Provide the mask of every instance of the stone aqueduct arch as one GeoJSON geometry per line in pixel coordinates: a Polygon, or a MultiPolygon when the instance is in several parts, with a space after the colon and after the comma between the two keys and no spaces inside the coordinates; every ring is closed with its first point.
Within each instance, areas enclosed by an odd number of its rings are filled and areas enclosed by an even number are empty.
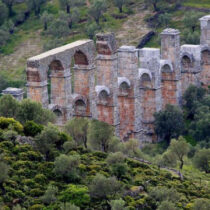
{"type": "MultiPolygon", "coordinates": [[[[73,99],[71,91],[71,64],[73,57],[75,61],[75,67],[82,71],[86,71],[94,70],[95,49],[94,42],[91,40],[82,40],[54,49],[39,55],[28,59],[27,66],[27,77],[28,97],[43,104],[47,109],[47,107],[59,106],[61,113],[63,113],[65,120],[69,119],[72,114],[72,105],[73,99]],[[54,105],[49,106],[48,83],[48,71],[50,71],[51,89],[51,104],[54,105]]],[[[88,99],[90,91],[89,89],[85,96],[79,91],[75,94],[80,94],[88,99]]],[[[89,84],[85,84],[86,88],[90,89],[89,84]]],[[[87,78],[88,81],[91,78],[87,78]]]]}
{"type": "MultiPolygon", "coordinates": [[[[29,59],[27,65],[28,97],[43,104],[47,108],[51,109],[57,116],[57,123],[62,124],[72,117],[89,117],[98,119],[106,122],[114,126],[117,134],[124,140],[134,137],[140,139],[154,139],[154,112],[161,110],[167,104],[180,104],[180,97],[189,84],[203,84],[206,88],[210,83],[210,45],[205,43],[205,37],[207,33],[202,32],[202,45],[184,45],[180,46],[180,35],[178,30],[170,29],[165,29],[161,35],[161,50],[153,48],[144,48],[139,50],[131,46],[123,46],[117,50],[115,39],[113,34],[98,34],[96,43],[97,55],[96,54],[94,42],[90,40],[85,40],[79,41],[54,49],[42,54],[29,59]],[[74,72],[74,93],[71,89],[71,73],[74,72]],[[50,93],[51,99],[49,105],[48,85],[48,81],[51,81],[50,93]]],[[[208,30],[204,24],[201,26],[210,32],[210,25],[208,30]]]]}

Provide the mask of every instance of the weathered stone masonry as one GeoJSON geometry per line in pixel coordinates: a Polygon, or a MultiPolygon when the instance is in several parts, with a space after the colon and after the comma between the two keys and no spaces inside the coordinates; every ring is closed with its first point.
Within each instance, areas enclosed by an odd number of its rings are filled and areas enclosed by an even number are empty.
{"type": "Polygon", "coordinates": [[[133,46],[123,46],[117,49],[116,42],[114,34],[97,34],[96,49],[93,40],[81,40],[52,50],[28,59],[27,66],[27,77],[28,97],[34,100],[42,103],[44,107],[51,109],[57,116],[57,124],[63,124],[68,120],[74,117],[83,117],[94,118],[109,123],[115,127],[116,133],[122,140],[127,140],[130,138],[138,138],[141,142],[148,141],[156,141],[153,125],[154,119],[153,114],[158,111],[164,108],[166,104],[182,105],[182,94],[190,84],[206,87],[210,86],[210,16],[206,16],[200,19],[201,23],[201,40],[200,45],[186,45],[180,46],[180,31],[173,29],[165,29],[161,34],[161,49],[149,48],[137,49],[133,46]]]}

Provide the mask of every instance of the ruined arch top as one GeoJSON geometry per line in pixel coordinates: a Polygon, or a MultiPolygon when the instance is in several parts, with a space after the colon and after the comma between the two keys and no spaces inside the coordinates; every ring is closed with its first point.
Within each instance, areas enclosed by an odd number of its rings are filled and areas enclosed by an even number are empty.
{"type": "Polygon", "coordinates": [[[140,68],[139,71],[138,79],[140,80],[144,74],[148,75],[148,76],[152,82],[152,75],[150,71],[148,69],[140,68]]]}
{"type": "Polygon", "coordinates": [[[118,85],[119,89],[120,87],[123,83],[126,83],[129,88],[131,85],[130,80],[125,77],[118,77],[118,85]]]}
{"type": "Polygon", "coordinates": [[[165,68],[166,66],[170,68],[168,70],[170,71],[167,71],[168,74],[169,72],[172,73],[173,71],[173,66],[171,61],[169,60],[160,60],[160,74],[163,72],[165,72],[164,70],[164,66],[165,68]]]}
{"type": "Polygon", "coordinates": [[[96,85],[95,90],[97,94],[97,97],[99,97],[100,93],[104,91],[104,93],[105,91],[107,95],[110,95],[110,91],[108,87],[104,86],[97,86],[96,85]]]}
{"type": "Polygon", "coordinates": [[[40,77],[42,81],[46,80],[46,72],[48,71],[49,67],[50,64],[55,61],[60,62],[64,69],[69,69],[71,65],[72,59],[73,57],[74,59],[75,54],[79,57],[78,52],[80,52],[83,57],[82,58],[82,63],[87,64],[90,66],[94,66],[95,48],[93,40],[81,40],[74,42],[51,50],[36,56],[32,57],[27,60],[27,67],[30,68],[38,69],[39,73],[39,77],[40,77]]]}

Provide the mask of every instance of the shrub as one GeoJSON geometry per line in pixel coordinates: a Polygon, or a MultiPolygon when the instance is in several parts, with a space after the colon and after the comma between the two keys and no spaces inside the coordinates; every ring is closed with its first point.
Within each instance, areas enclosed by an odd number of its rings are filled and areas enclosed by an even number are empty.
{"type": "Polygon", "coordinates": [[[45,203],[43,204],[48,204],[48,205],[56,201],[56,195],[58,192],[58,188],[54,186],[50,185],[49,185],[45,193],[41,198],[41,200],[45,203]]]}
{"type": "Polygon", "coordinates": [[[0,116],[8,118],[16,118],[18,111],[19,107],[19,103],[13,96],[9,95],[3,95],[0,99],[0,116]]]}
{"type": "Polygon", "coordinates": [[[45,125],[49,122],[53,122],[55,118],[55,115],[50,110],[46,109],[43,108],[41,104],[30,100],[31,99],[23,99],[25,100],[21,101],[20,106],[18,113],[17,119],[22,123],[24,124],[25,123],[28,121],[33,121],[36,123],[45,125]]]}
{"type": "Polygon", "coordinates": [[[125,207],[125,201],[120,198],[119,200],[111,200],[110,202],[111,210],[125,210],[129,209],[125,207]]]}
{"type": "Polygon", "coordinates": [[[29,210],[42,210],[44,207],[44,205],[40,204],[36,204],[34,205],[30,207],[29,206],[29,210]]]}
{"type": "Polygon", "coordinates": [[[121,152],[115,152],[117,153],[113,153],[109,154],[109,155],[106,160],[106,161],[109,165],[113,165],[119,163],[123,163],[125,161],[125,157],[123,153],[121,152]]]}
{"type": "Polygon", "coordinates": [[[59,200],[63,202],[70,202],[75,205],[81,207],[86,207],[90,201],[89,191],[87,187],[82,185],[75,185],[69,184],[71,185],[68,185],[67,189],[62,192],[61,193],[59,200]]]}
{"type": "Polygon", "coordinates": [[[68,156],[63,154],[56,158],[55,163],[55,172],[59,178],[60,177],[61,177],[67,180],[67,181],[71,180],[73,181],[78,179],[79,178],[79,174],[78,167],[80,163],[80,157],[77,155],[68,156]]]}
{"type": "Polygon", "coordinates": [[[208,199],[196,199],[193,207],[193,210],[206,210],[210,209],[210,200],[208,199]]]}
{"type": "Polygon", "coordinates": [[[40,184],[44,186],[45,185],[47,181],[47,177],[43,174],[37,174],[34,178],[35,182],[40,184]]]}
{"type": "Polygon", "coordinates": [[[24,126],[24,134],[27,136],[31,136],[33,137],[40,133],[42,132],[40,131],[42,131],[44,127],[43,126],[32,121],[27,121],[25,125],[24,126]]]}
{"type": "Polygon", "coordinates": [[[104,175],[98,174],[97,174],[92,181],[89,187],[91,197],[98,199],[107,199],[109,196],[113,198],[118,192],[119,194],[122,188],[121,183],[117,181],[115,177],[106,178],[104,175]]]}
{"type": "Polygon", "coordinates": [[[210,171],[210,149],[203,149],[198,151],[197,151],[195,155],[193,163],[194,163],[195,167],[196,167],[201,170],[207,172],[205,173],[209,173],[210,171]]]}
{"type": "Polygon", "coordinates": [[[175,189],[171,188],[171,189],[164,187],[158,187],[160,186],[153,188],[149,193],[150,197],[154,198],[156,201],[161,202],[166,200],[168,201],[175,202],[179,201],[180,197],[180,195],[175,189]]]}
{"type": "Polygon", "coordinates": [[[10,118],[0,117],[0,128],[3,129],[11,129],[17,132],[17,133],[22,134],[23,132],[23,126],[17,121],[12,118],[10,118]]]}
{"type": "Polygon", "coordinates": [[[175,203],[173,203],[169,201],[163,201],[159,206],[157,209],[158,210],[170,210],[168,209],[173,210],[178,210],[174,204],[175,203]]]}

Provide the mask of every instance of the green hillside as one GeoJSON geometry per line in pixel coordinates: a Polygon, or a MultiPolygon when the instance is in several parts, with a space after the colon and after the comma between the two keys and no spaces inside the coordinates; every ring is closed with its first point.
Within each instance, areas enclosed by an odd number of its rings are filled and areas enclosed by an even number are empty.
{"type": "Polygon", "coordinates": [[[83,38],[94,38],[94,34],[98,32],[112,31],[116,33],[117,40],[119,45],[125,44],[130,45],[138,45],[142,37],[150,31],[154,31],[157,33],[146,46],[153,47],[160,47],[159,32],[166,27],[172,27],[180,29],[182,33],[182,43],[188,42],[197,43],[199,35],[199,22],[196,23],[196,31],[194,35],[186,30],[186,26],[183,21],[186,11],[192,11],[196,18],[209,13],[208,9],[209,5],[208,0],[203,0],[199,1],[193,0],[178,1],[172,0],[165,0],[157,1],[157,11],[154,11],[153,5],[148,3],[151,1],[137,0],[126,0],[121,13],[114,4],[114,0],[105,1],[105,5],[101,12],[102,14],[99,19],[99,24],[95,23],[91,10],[94,4],[95,0],[82,0],[78,1],[72,6],[70,14],[66,14],[66,10],[60,5],[59,0],[42,1],[42,0],[28,1],[35,4],[28,4],[26,0],[21,3],[14,3],[12,14],[1,23],[0,30],[0,74],[4,81],[4,85],[1,85],[0,90],[7,86],[15,86],[17,87],[25,85],[25,72],[26,60],[30,57],[52,48],[83,38]],[[44,31],[44,20],[48,25],[48,30],[44,31]],[[154,20],[150,18],[158,13],[160,13],[154,20]],[[66,24],[70,24],[70,28],[65,28],[66,24]],[[71,22],[66,23],[67,20],[71,22]]]}
{"type": "MultiPolygon", "coordinates": [[[[48,141],[49,156],[45,156],[44,142],[42,143],[42,150],[38,145],[39,136],[26,140],[26,137],[20,137],[22,135],[29,135],[27,125],[23,126],[16,121],[0,117],[0,150],[1,154],[0,163],[1,174],[0,177],[0,208],[5,210],[10,209],[29,209],[34,210],[49,209],[64,209],[69,210],[78,209],[93,209],[102,210],[112,208],[129,210],[140,209],[177,209],[183,209],[187,210],[196,209],[208,209],[210,205],[209,200],[209,185],[210,177],[194,170],[194,176],[185,172],[184,178],[180,178],[176,171],[171,171],[168,169],[160,169],[155,165],[151,165],[128,157],[119,152],[117,153],[108,153],[86,149],[81,146],[75,146],[70,137],[50,125],[42,130],[40,136],[43,141],[48,141]],[[44,139],[46,135],[51,135],[50,133],[54,134],[51,140],[44,139]],[[34,146],[23,144],[23,139],[34,146]],[[13,129],[9,128],[13,123],[13,129]],[[19,133],[19,137],[14,137],[19,133]],[[73,204],[78,207],[72,207],[73,204]]],[[[34,131],[33,126],[38,126],[33,123],[29,133],[34,131]]],[[[126,151],[132,151],[127,148],[126,151]]]]}

